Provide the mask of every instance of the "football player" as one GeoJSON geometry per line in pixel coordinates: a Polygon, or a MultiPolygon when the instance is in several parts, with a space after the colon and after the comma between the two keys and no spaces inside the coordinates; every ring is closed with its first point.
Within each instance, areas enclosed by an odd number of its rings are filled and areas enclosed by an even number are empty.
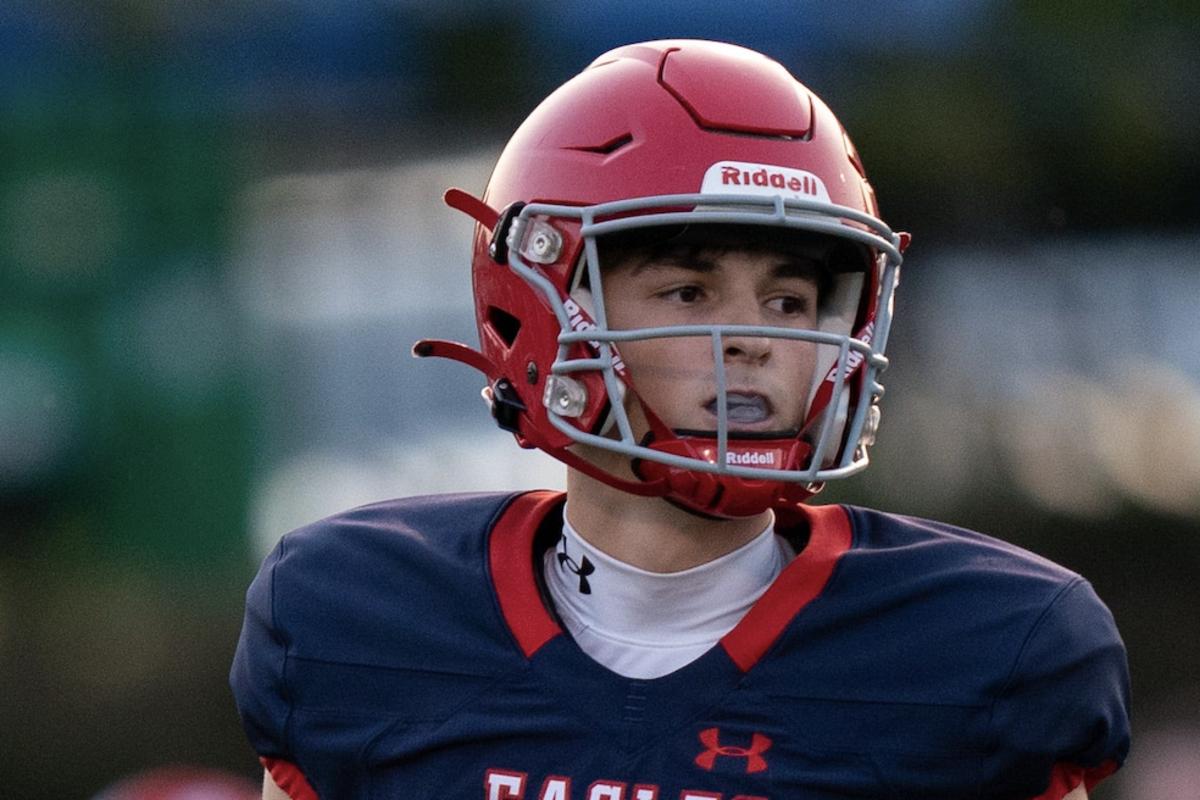
{"type": "Polygon", "coordinates": [[[703,41],[658,41],[609,51],[546,99],[514,133],[481,198],[450,189],[445,201],[475,220],[473,279],[480,348],[440,341],[417,342],[416,355],[454,358],[482,372],[494,419],[524,447],[537,447],[567,464],[567,492],[440,496],[381,502],[316,523],[283,537],[253,583],[231,679],[247,733],[264,766],[264,797],[461,798],[467,800],[758,800],[860,798],[1078,800],[1122,763],[1129,745],[1126,655],[1110,614],[1083,578],[1030,553],[971,531],[855,507],[807,503],[824,483],[865,469],[880,419],[881,380],[900,263],[909,238],[883,223],[860,157],[831,110],[776,62],[744,48],[703,41]]]}

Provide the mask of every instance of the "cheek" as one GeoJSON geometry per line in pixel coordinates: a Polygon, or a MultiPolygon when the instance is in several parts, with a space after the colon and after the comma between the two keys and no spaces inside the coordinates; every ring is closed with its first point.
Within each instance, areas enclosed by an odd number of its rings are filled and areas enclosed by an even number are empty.
{"type": "Polygon", "coordinates": [[[635,386],[641,392],[653,385],[696,379],[711,380],[714,373],[711,341],[703,337],[680,337],[628,342],[619,345],[619,350],[635,386]]]}
{"type": "Polygon", "coordinates": [[[795,342],[787,344],[786,353],[786,360],[795,380],[806,388],[811,379],[818,360],[817,355],[818,345],[810,342],[795,342]]]}
{"type": "Polygon", "coordinates": [[[802,341],[797,341],[788,343],[792,351],[790,355],[793,361],[798,365],[805,369],[811,369],[817,360],[817,351],[820,346],[814,342],[802,341]]]}

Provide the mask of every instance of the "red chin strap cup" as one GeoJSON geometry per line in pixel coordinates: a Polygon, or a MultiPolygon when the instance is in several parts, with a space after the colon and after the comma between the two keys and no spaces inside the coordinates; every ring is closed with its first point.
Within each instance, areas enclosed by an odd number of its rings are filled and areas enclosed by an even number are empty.
{"type": "MultiPolygon", "coordinates": [[[[790,509],[816,493],[808,484],[784,483],[768,479],[752,479],[692,470],[642,459],[635,462],[634,469],[639,478],[649,481],[664,481],[667,487],[666,498],[687,509],[703,515],[718,518],[735,518],[752,516],[773,508],[790,509]]],[[[772,440],[729,440],[727,450],[727,463],[731,465],[775,469],[784,472],[799,469],[811,454],[810,444],[798,439],[772,440]]],[[[668,440],[649,444],[650,449],[716,464],[718,449],[716,439],[674,437],[668,440]]]]}

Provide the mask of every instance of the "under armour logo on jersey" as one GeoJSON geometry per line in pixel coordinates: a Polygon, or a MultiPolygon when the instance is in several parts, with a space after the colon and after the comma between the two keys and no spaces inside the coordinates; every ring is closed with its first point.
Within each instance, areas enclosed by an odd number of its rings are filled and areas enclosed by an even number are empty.
{"type": "Polygon", "coordinates": [[[594,565],[587,559],[586,555],[582,557],[581,563],[577,564],[566,552],[566,537],[562,536],[560,540],[560,549],[556,556],[560,567],[564,567],[579,578],[579,593],[584,594],[591,594],[591,588],[587,577],[596,571],[594,565]]]}
{"type": "Polygon", "coordinates": [[[746,773],[755,773],[763,771],[767,768],[767,760],[762,756],[772,745],[771,739],[761,733],[754,733],[752,737],[750,747],[722,746],[719,741],[720,733],[718,728],[710,728],[700,732],[699,739],[706,749],[695,758],[695,763],[706,771],[712,771],[718,756],[746,759],[746,773]]]}

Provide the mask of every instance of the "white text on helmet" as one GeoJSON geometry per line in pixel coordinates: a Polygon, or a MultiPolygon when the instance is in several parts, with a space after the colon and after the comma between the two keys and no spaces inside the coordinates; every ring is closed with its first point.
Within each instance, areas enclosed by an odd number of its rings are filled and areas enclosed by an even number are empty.
{"type": "Polygon", "coordinates": [[[820,177],[812,172],[783,166],[734,161],[720,161],[708,167],[703,177],[701,191],[705,194],[734,194],[760,196],[781,196],[786,199],[830,201],[828,190],[820,177]]]}
{"type": "Polygon", "coordinates": [[[723,166],[721,172],[722,184],[738,186],[742,185],[767,186],[780,189],[788,189],[792,191],[812,195],[816,195],[816,188],[809,175],[802,178],[794,176],[786,176],[779,172],[769,172],[764,168],[751,173],[732,166],[723,166]]]}
{"type": "MultiPolygon", "coordinates": [[[[578,332],[598,330],[598,326],[592,321],[587,313],[571,298],[565,298],[562,305],[568,316],[571,329],[578,332]]],[[[614,370],[619,373],[624,373],[625,366],[614,345],[611,349],[614,370]]],[[[588,344],[599,352],[601,344],[597,341],[589,341],[588,344]]]]}
{"type": "MultiPolygon", "coordinates": [[[[865,356],[861,351],[855,350],[850,350],[847,356],[846,363],[846,375],[849,376],[862,362],[865,356]]],[[[858,337],[862,342],[869,345],[873,337],[874,325],[873,321],[867,324],[858,337]]],[[[832,382],[836,379],[838,369],[836,362],[826,376],[825,381],[832,382]]]]}

